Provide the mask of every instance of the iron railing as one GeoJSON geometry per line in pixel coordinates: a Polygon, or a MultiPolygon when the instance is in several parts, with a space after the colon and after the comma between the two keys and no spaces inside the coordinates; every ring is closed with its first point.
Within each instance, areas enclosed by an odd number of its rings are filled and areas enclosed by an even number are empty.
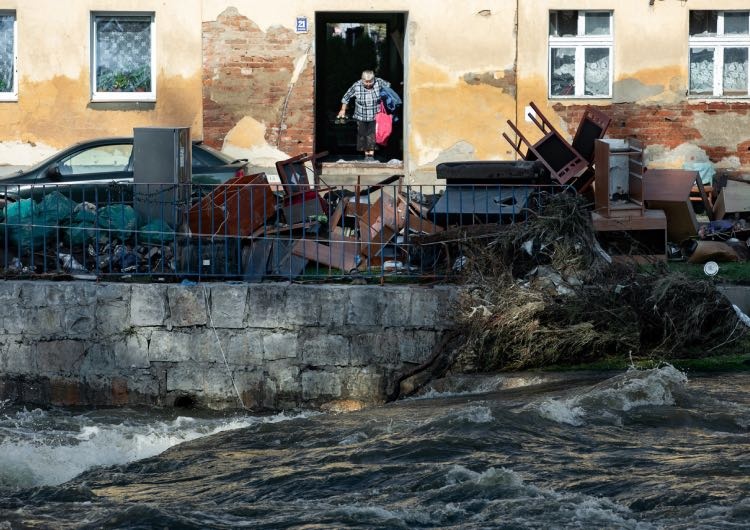
{"type": "Polygon", "coordinates": [[[347,185],[303,189],[291,196],[268,184],[263,177],[240,184],[186,186],[120,183],[86,183],[36,186],[0,185],[0,195],[5,198],[0,227],[0,267],[5,278],[59,275],[101,279],[139,278],[144,281],[213,280],[255,281],[272,280],[308,280],[321,281],[358,276],[366,277],[443,278],[453,270],[444,260],[461,258],[441,254],[441,250],[455,227],[479,224],[508,224],[523,221],[536,209],[541,195],[560,192],[559,187],[532,185],[515,186],[497,185],[444,186],[403,184],[402,180],[370,187],[347,185]]]}

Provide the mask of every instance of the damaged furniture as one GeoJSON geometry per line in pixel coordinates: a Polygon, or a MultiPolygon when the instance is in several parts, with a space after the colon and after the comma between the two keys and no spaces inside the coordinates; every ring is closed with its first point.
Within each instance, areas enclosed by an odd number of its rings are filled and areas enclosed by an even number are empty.
{"type": "Polygon", "coordinates": [[[607,115],[591,107],[585,111],[577,130],[572,145],[565,140],[535,104],[531,101],[530,106],[534,110],[526,115],[540,130],[544,136],[534,144],[529,141],[512,121],[508,120],[507,123],[518,139],[515,143],[505,132],[503,136],[523,159],[529,161],[540,160],[550,172],[552,178],[560,184],[577,184],[577,188],[581,189],[589,185],[591,179],[582,175],[590,173],[594,152],[594,141],[603,138],[611,120],[607,115]],[[522,148],[522,144],[526,147],[526,152],[522,148]]]}
{"type": "Polygon", "coordinates": [[[698,234],[698,222],[690,200],[691,189],[700,179],[697,171],[673,169],[649,169],[644,174],[644,197],[649,207],[663,210],[667,217],[668,228],[667,233],[668,239],[673,242],[679,243],[698,234]]]}
{"type": "Polygon", "coordinates": [[[535,190],[531,185],[549,183],[549,171],[542,162],[538,161],[486,161],[441,163],[436,167],[437,179],[445,180],[448,185],[440,198],[429,212],[430,219],[441,226],[446,227],[453,224],[496,223],[511,221],[522,214],[535,190]]]}
{"type": "Polygon", "coordinates": [[[721,190],[713,207],[713,212],[716,220],[723,219],[731,214],[747,214],[750,210],[750,183],[733,180],[727,180],[726,184],[721,190]]]}
{"type": "Polygon", "coordinates": [[[595,209],[592,213],[592,222],[598,238],[603,247],[617,259],[624,257],[638,261],[667,260],[667,215],[660,209],[645,209],[646,186],[644,181],[645,167],[643,157],[643,145],[637,140],[596,139],[594,149],[594,188],[595,209]]]}

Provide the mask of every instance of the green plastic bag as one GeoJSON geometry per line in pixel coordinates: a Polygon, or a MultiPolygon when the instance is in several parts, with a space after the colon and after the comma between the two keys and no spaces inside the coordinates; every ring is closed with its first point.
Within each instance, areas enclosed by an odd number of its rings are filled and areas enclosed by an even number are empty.
{"type": "Polygon", "coordinates": [[[131,206],[120,204],[116,204],[97,209],[97,223],[99,227],[104,228],[107,232],[107,236],[111,239],[117,237],[124,241],[130,237],[137,228],[137,215],[135,211],[131,206]]]}
{"type": "Polygon", "coordinates": [[[149,244],[158,244],[172,242],[175,236],[175,231],[170,225],[162,220],[154,220],[140,228],[138,235],[139,242],[143,242],[149,244]]]}

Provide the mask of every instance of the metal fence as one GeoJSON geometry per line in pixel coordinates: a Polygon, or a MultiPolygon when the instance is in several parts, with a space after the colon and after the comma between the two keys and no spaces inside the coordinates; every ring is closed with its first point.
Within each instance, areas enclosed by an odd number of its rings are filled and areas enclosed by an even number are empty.
{"type": "Polygon", "coordinates": [[[285,188],[271,186],[261,173],[239,182],[185,186],[120,183],[25,186],[0,186],[0,194],[5,198],[0,228],[2,258],[0,264],[4,277],[31,277],[63,275],[89,279],[139,278],[144,281],[217,280],[257,282],[267,280],[325,281],[358,276],[366,278],[402,277],[416,280],[447,277],[462,257],[442,252],[455,227],[479,224],[508,224],[523,221],[536,209],[541,195],[559,192],[559,188],[535,185],[512,186],[498,185],[445,186],[407,185],[395,178],[373,186],[340,186],[285,188]]]}

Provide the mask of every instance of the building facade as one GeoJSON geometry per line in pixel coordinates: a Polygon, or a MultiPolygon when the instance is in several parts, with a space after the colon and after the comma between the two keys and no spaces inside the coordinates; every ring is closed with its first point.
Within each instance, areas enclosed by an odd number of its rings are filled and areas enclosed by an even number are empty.
{"type": "Polygon", "coordinates": [[[514,159],[515,153],[502,137],[510,119],[532,140],[540,135],[526,115],[529,102],[535,102],[563,133],[572,134],[586,105],[595,105],[613,117],[608,135],[615,137],[636,136],[648,145],[647,160],[652,167],[681,167],[687,163],[711,161],[717,168],[750,172],[750,92],[748,69],[750,26],[748,0],[633,0],[625,4],[614,0],[469,0],[459,3],[442,0],[278,0],[272,4],[248,0],[190,0],[160,3],[144,0],[0,0],[0,164],[28,164],[74,141],[100,136],[130,134],[135,125],[191,126],[192,135],[261,167],[271,167],[274,161],[305,152],[328,150],[333,160],[352,156],[351,130],[334,119],[344,91],[366,67],[390,82],[404,100],[394,134],[380,158],[394,160],[412,182],[432,182],[438,162],[460,160],[514,159]]]}

